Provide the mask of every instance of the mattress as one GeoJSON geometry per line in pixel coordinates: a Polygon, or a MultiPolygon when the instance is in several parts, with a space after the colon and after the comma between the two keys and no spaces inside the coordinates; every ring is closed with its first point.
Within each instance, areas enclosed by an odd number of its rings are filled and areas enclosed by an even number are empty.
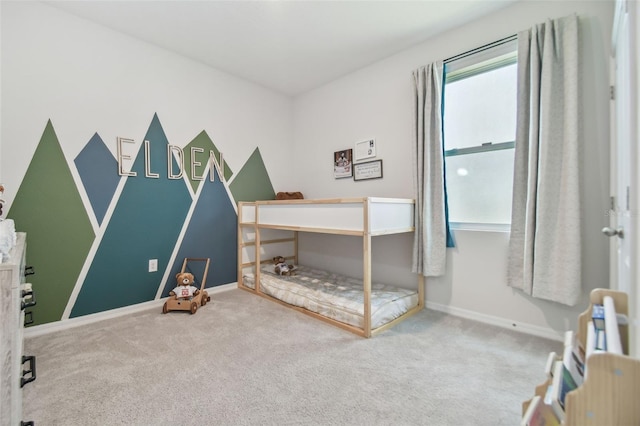
{"type": "MultiPolygon", "coordinates": [[[[364,296],[362,280],[304,266],[297,266],[296,275],[292,276],[284,276],[276,275],[273,270],[273,265],[264,265],[261,269],[261,291],[266,294],[292,305],[301,307],[329,318],[360,328],[364,328],[364,296]]],[[[375,329],[393,320],[418,305],[419,296],[416,291],[378,283],[372,283],[371,300],[371,328],[375,329]]],[[[244,286],[255,289],[255,279],[254,274],[245,274],[243,280],[244,286]]]]}

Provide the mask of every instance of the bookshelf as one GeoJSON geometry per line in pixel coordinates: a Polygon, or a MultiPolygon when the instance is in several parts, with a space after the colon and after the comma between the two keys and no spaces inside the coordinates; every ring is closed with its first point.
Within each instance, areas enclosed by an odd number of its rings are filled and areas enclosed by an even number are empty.
{"type": "MultiPolygon", "coordinates": [[[[563,426],[640,425],[640,360],[628,356],[628,326],[624,324],[618,326],[624,356],[605,352],[593,354],[586,359],[586,378],[583,384],[566,395],[563,426]]],[[[577,340],[586,348],[587,327],[591,319],[592,309],[594,304],[603,304],[604,297],[609,296],[613,299],[616,312],[628,316],[628,299],[626,293],[605,289],[594,289],[590,294],[590,305],[578,318],[577,340]]],[[[535,394],[543,397],[552,379],[549,379],[535,388],[535,394]]],[[[523,402],[523,416],[531,400],[523,402]]]]}

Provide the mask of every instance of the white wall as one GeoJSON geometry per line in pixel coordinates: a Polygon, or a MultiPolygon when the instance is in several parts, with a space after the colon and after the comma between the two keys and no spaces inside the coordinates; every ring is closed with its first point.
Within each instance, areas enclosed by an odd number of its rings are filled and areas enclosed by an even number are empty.
{"type": "MultiPolygon", "coordinates": [[[[607,223],[609,164],[609,125],[608,66],[613,9],[612,1],[578,1],[528,2],[520,2],[344,77],[297,98],[294,105],[296,184],[291,190],[300,190],[309,198],[353,196],[413,197],[411,162],[411,71],[435,60],[444,59],[513,34],[545,20],[577,13],[581,19],[583,78],[582,82],[584,147],[583,168],[584,299],[578,306],[571,308],[555,303],[530,298],[505,285],[508,233],[457,230],[454,235],[458,246],[448,252],[448,272],[444,277],[428,280],[426,290],[428,306],[466,316],[547,336],[557,336],[569,328],[575,328],[577,314],[587,306],[587,294],[592,288],[608,286],[608,242],[599,231],[607,223]],[[333,180],[331,159],[334,151],[353,147],[354,143],[367,138],[377,138],[378,158],[383,159],[384,179],[367,181],[333,180]]],[[[360,240],[304,234],[301,238],[301,261],[353,273],[353,265],[361,256],[360,240]]],[[[414,285],[415,277],[410,272],[411,236],[394,236],[374,241],[374,279],[392,280],[404,286],[414,285]]]]}
{"type": "MultiPolygon", "coordinates": [[[[412,197],[411,156],[411,70],[437,59],[443,59],[512,34],[548,18],[577,12],[582,21],[584,69],[584,220],[584,291],[607,285],[608,272],[607,243],[598,230],[605,225],[608,195],[608,62],[613,1],[579,1],[529,2],[523,1],[337,80],[292,101],[286,97],[156,47],[35,2],[1,2],[2,90],[0,180],[8,186],[4,198],[11,203],[48,119],[52,121],[69,163],[97,130],[114,153],[116,136],[132,137],[139,143],[156,111],[170,142],[183,146],[203,129],[207,131],[236,173],[255,147],[259,145],[275,190],[302,190],[307,198],[346,196],[412,197]],[[376,137],[378,157],[384,160],[384,179],[359,182],[332,179],[332,152],[353,147],[354,142],[376,137]],[[279,155],[284,150],[293,151],[292,159],[279,155]]],[[[427,281],[428,306],[483,320],[548,336],[575,326],[575,317],[587,303],[572,308],[529,298],[505,285],[505,263],[508,234],[459,230],[454,234],[459,246],[449,251],[447,276],[427,281]]],[[[350,273],[361,259],[360,240],[348,237],[305,235],[301,236],[301,260],[350,273]]],[[[408,234],[375,238],[373,249],[375,279],[412,287],[416,277],[409,272],[412,240],[408,234]]]]}
{"type": "Polygon", "coordinates": [[[2,114],[0,180],[6,184],[5,198],[9,206],[25,173],[48,119],[51,119],[67,160],[71,162],[96,131],[116,156],[116,137],[127,137],[141,143],[153,116],[157,114],[170,143],[185,147],[201,130],[206,130],[234,172],[238,172],[255,148],[259,146],[274,187],[279,188],[292,180],[286,160],[280,153],[289,149],[292,142],[292,102],[290,98],[227,74],[155,46],[95,24],[39,2],[2,2],[1,42],[2,52],[2,114]]]}

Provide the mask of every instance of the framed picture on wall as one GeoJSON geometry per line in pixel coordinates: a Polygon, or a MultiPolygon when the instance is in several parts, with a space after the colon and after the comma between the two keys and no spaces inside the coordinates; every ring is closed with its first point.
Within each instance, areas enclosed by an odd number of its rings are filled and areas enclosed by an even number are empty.
{"type": "Polygon", "coordinates": [[[333,160],[334,164],[334,178],[336,179],[350,177],[353,175],[353,168],[352,149],[343,150],[334,152],[334,156],[333,160]]]}
{"type": "Polygon", "coordinates": [[[371,139],[355,143],[355,156],[354,161],[359,161],[368,158],[372,158],[376,156],[376,146],[375,139],[371,139]]]}
{"type": "Polygon", "coordinates": [[[354,164],[354,181],[382,178],[383,176],[382,159],[366,162],[354,164]]]}

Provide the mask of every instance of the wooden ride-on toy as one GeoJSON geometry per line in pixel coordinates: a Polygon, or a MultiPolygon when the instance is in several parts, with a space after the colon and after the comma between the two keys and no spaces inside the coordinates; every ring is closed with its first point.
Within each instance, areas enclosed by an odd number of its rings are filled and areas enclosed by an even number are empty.
{"type": "MultiPolygon", "coordinates": [[[[209,258],[185,258],[183,262],[181,273],[190,272],[188,269],[188,261],[199,262],[206,262],[205,265],[203,275],[198,294],[195,295],[189,298],[181,298],[176,295],[170,296],[164,304],[162,312],[165,314],[170,311],[179,310],[188,311],[192,314],[196,313],[199,306],[203,306],[210,301],[210,297],[205,289],[206,282],[210,260],[209,258]]],[[[198,281],[194,276],[194,284],[198,281]]]]}

